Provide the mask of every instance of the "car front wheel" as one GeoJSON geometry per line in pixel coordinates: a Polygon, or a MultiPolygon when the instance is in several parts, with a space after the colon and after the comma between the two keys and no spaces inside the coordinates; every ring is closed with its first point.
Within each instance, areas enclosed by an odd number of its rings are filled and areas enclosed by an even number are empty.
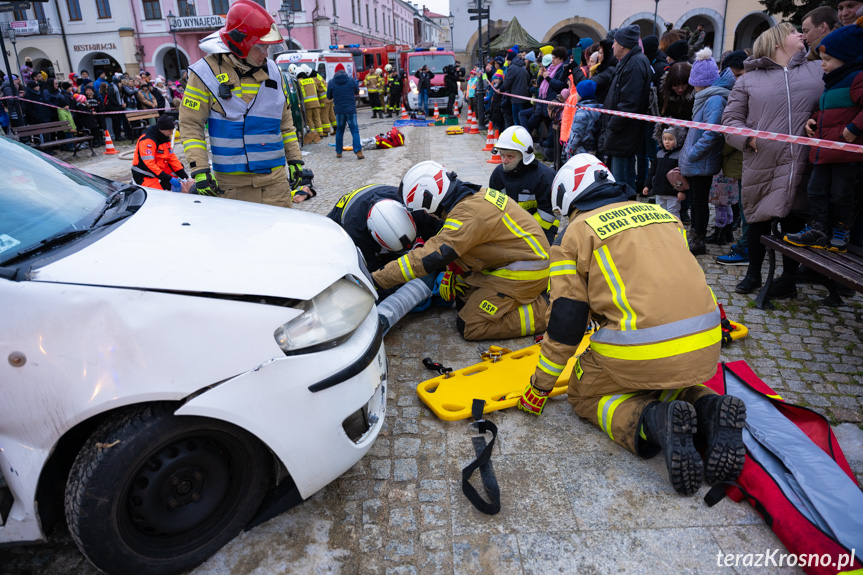
{"type": "Polygon", "coordinates": [[[132,573],[169,574],[184,571],[202,562],[238,534],[258,508],[270,483],[271,456],[258,440],[243,430],[224,422],[196,417],[175,417],[167,405],[153,404],[122,410],[100,426],[87,441],[75,460],[68,479],[65,496],[65,512],[71,535],[82,552],[95,566],[109,574],[132,573]]]}

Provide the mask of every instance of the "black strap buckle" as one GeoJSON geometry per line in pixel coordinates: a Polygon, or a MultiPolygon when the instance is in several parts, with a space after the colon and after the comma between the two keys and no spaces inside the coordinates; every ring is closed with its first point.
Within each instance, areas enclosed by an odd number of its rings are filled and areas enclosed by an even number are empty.
{"type": "Polygon", "coordinates": [[[435,362],[430,358],[427,357],[422,360],[423,365],[428,369],[437,372],[445,378],[449,378],[454,368],[444,366],[441,363],[435,362]]]}
{"type": "Polygon", "coordinates": [[[485,400],[473,399],[472,411],[475,421],[470,424],[471,427],[476,426],[478,434],[492,433],[492,440],[487,443],[484,435],[472,436],[472,441],[477,458],[462,470],[462,491],[471,503],[480,511],[489,515],[497,514],[500,510],[500,489],[490,459],[498,432],[497,427],[491,422],[483,419],[485,400]],[[476,469],[480,470],[482,484],[490,501],[484,500],[470,482],[470,478],[476,469]]]}

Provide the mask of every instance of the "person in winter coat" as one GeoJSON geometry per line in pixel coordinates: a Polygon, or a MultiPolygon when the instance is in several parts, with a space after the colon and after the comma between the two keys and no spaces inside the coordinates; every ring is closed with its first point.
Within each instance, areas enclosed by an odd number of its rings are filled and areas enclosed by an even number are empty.
{"type": "MultiPolygon", "coordinates": [[[[819,102],[819,109],[807,123],[806,134],[821,139],[860,144],[863,140],[863,55],[863,28],[850,24],[834,31],[826,36],[817,47],[824,72],[825,91],[819,102]]],[[[845,253],[849,241],[851,221],[855,212],[855,194],[858,188],[858,178],[863,172],[863,156],[858,153],[811,147],[809,155],[813,168],[807,191],[811,219],[801,233],[785,235],[785,241],[800,246],[810,246],[845,253]]]]}
{"type": "MultiPolygon", "coordinates": [[[[604,104],[604,109],[643,114],[648,113],[650,82],[653,70],[638,44],[640,29],[636,24],[618,30],[614,37],[613,51],[618,61],[604,104]]],[[[598,145],[600,152],[609,158],[611,169],[616,181],[630,186],[635,196],[635,164],[636,154],[642,145],[645,127],[642,121],[604,114],[598,145]]]]}
{"type": "Polygon", "coordinates": [[[32,78],[33,73],[32,60],[30,57],[25,57],[25,63],[20,69],[20,74],[21,80],[24,85],[28,85],[32,78]]]}
{"type": "Polygon", "coordinates": [[[42,105],[44,101],[39,84],[35,80],[30,80],[27,85],[21,104],[28,125],[33,125],[50,122],[52,121],[51,115],[47,106],[42,105]]]}
{"type": "Polygon", "coordinates": [[[436,74],[430,70],[426,64],[414,73],[417,78],[418,100],[418,108],[422,110],[427,117],[429,115],[428,100],[431,87],[431,80],[436,74]]]}
{"type": "Polygon", "coordinates": [[[604,103],[607,95],[618,64],[618,60],[614,54],[613,49],[613,40],[603,39],[599,44],[599,50],[594,54],[598,54],[598,64],[591,65],[590,70],[590,79],[594,80],[597,84],[596,93],[597,102],[604,103]]]}
{"type": "MultiPolygon", "coordinates": [[[[708,200],[713,176],[721,171],[722,155],[724,140],[720,132],[692,128],[688,131],[680,159],[680,172],[688,180],[690,188],[688,195],[691,201],[692,228],[689,238],[690,249],[695,256],[706,253],[705,240],[709,218],[709,207],[708,200]]],[[[720,76],[710,48],[704,48],[697,53],[695,62],[692,67],[689,82],[695,90],[692,121],[716,124],[720,124],[727,100],[735,80],[731,71],[727,70],[720,76]]]]}
{"type": "Polygon", "coordinates": [[[358,82],[347,75],[344,65],[340,63],[336,66],[334,75],[327,88],[327,98],[333,101],[334,111],[336,118],[336,128],[335,139],[336,157],[341,159],[343,150],[343,141],[345,128],[349,127],[352,137],[352,146],[357,159],[363,159],[360,136],[357,121],[356,96],[359,92],[358,82]]]}
{"type": "Polygon", "coordinates": [[[91,83],[84,88],[84,95],[87,107],[90,111],[90,115],[82,114],[82,124],[84,128],[90,130],[94,138],[92,146],[99,147],[104,145],[104,133],[105,129],[104,116],[99,114],[104,111],[104,106],[101,100],[96,94],[91,83]]]}
{"type": "Polygon", "coordinates": [[[47,89],[41,91],[42,101],[47,104],[54,107],[47,107],[52,121],[58,121],[58,109],[67,107],[69,104],[63,92],[61,90],[57,78],[49,78],[47,89]]]}
{"type": "Polygon", "coordinates": [[[424,161],[409,169],[401,181],[402,201],[409,210],[424,210],[445,220],[440,232],[427,242],[371,275],[377,287],[387,289],[447,268],[440,285],[440,296],[446,301],[455,301],[459,311],[455,327],[466,340],[510,338],[531,335],[545,330],[548,302],[546,290],[549,278],[549,245],[541,227],[534,218],[503,192],[461,181],[437,162],[424,161]]]}
{"type": "Polygon", "coordinates": [[[655,203],[679,219],[681,202],[687,197],[686,192],[675,188],[668,179],[667,174],[678,166],[684,139],[685,130],[676,126],[667,126],[661,134],[661,148],[658,152],[656,162],[652,164],[642,192],[644,196],[655,194],[655,203]]]}
{"type": "MultiPolygon", "coordinates": [[[[755,42],[752,55],[745,63],[746,73],[734,84],[721,123],[727,126],[804,136],[806,123],[816,109],[823,89],[822,72],[819,63],[807,61],[802,36],[791,24],[781,23],[765,31],[755,42]]],[[[761,270],[765,252],[760,236],[770,232],[772,218],[781,218],[784,232],[797,232],[803,227],[801,218],[791,215],[804,209],[808,146],[728,134],[725,141],[743,151],[742,199],[744,212],[748,223],[749,264],[746,276],[736,287],[737,293],[749,293],[761,286],[761,270]]],[[[783,258],[783,274],[794,274],[798,266],[791,258],[783,258]]],[[[792,285],[784,294],[776,293],[773,297],[795,293],[792,285]]]]}
{"type": "MultiPolygon", "coordinates": [[[[565,147],[566,161],[578,154],[584,153],[595,154],[601,122],[601,112],[578,107],[575,112],[572,122],[569,139],[566,143],[565,147]]],[[[598,103],[595,98],[596,94],[596,83],[592,80],[584,80],[576,86],[579,105],[595,108],[602,108],[602,104],[598,103]]]]}
{"type": "MultiPolygon", "coordinates": [[[[515,56],[506,71],[502,87],[503,93],[527,97],[529,93],[528,89],[529,85],[529,75],[525,66],[524,60],[519,56],[515,56]]],[[[528,101],[518,98],[509,98],[511,107],[512,121],[505,126],[508,128],[519,119],[519,114],[528,101]]],[[[508,116],[504,114],[505,120],[508,116]]]]}
{"type": "MultiPolygon", "coordinates": [[[[17,97],[20,95],[21,83],[19,77],[13,74],[11,80],[8,76],[0,86],[0,94],[5,98],[17,97]]],[[[7,107],[11,125],[16,126],[24,125],[25,121],[25,117],[19,117],[17,108],[13,100],[3,100],[7,107]]],[[[24,106],[22,102],[21,106],[22,114],[24,111],[24,106]]]]}

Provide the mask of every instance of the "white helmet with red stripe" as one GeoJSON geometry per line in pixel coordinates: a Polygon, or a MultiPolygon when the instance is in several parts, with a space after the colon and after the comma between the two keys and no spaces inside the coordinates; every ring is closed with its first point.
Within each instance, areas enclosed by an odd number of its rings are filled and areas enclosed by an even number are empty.
{"type": "Polygon", "coordinates": [[[431,160],[418,163],[408,170],[402,180],[400,189],[405,206],[411,211],[422,210],[434,214],[438,209],[449,188],[450,181],[446,173],[446,168],[440,163],[431,160]]]}
{"type": "Polygon", "coordinates": [[[596,182],[606,183],[615,181],[608,168],[597,158],[591,154],[583,153],[574,156],[563,165],[555,176],[552,186],[552,207],[564,215],[568,215],[571,211],[575,201],[581,196],[596,182]]]}
{"type": "Polygon", "coordinates": [[[373,238],[381,247],[391,252],[395,252],[410,249],[416,237],[416,224],[404,205],[393,199],[384,199],[372,205],[367,216],[367,227],[373,238]]]}

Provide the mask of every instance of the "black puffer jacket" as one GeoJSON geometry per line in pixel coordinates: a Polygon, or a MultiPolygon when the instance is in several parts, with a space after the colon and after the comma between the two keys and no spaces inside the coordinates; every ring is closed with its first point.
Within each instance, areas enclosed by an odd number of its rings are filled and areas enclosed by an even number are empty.
{"type": "MultiPolygon", "coordinates": [[[[635,46],[617,65],[604,105],[606,109],[643,114],[648,113],[650,82],[653,71],[648,60],[639,46],[635,46]]],[[[616,116],[604,115],[599,142],[600,151],[610,156],[626,157],[635,155],[643,139],[644,125],[642,121],[616,116]]]]}
{"type": "MultiPolygon", "coordinates": [[[[525,67],[523,58],[519,56],[512,60],[506,72],[502,89],[506,93],[528,97],[529,75],[525,67]]],[[[518,103],[527,104],[526,100],[516,98],[513,102],[518,103]]]]}

